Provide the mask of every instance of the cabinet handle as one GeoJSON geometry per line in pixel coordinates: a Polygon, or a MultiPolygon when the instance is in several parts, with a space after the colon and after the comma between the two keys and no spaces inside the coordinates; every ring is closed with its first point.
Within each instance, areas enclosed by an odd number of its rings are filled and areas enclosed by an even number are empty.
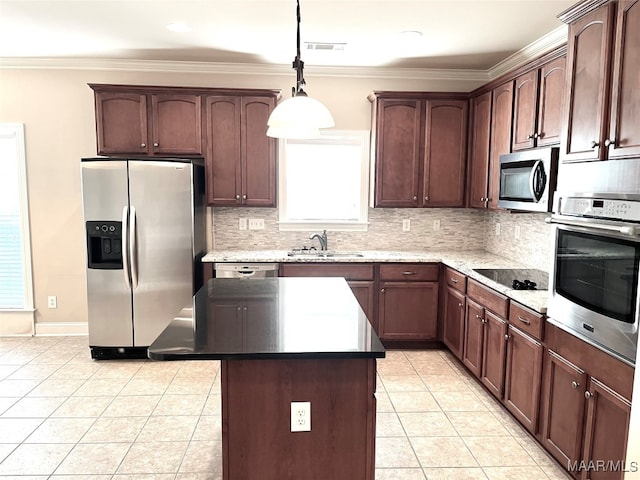
{"type": "Polygon", "coordinates": [[[160,146],[159,145],[159,143],[158,142],[154,142],[153,146],[156,147],[160,146]]]}
{"type": "Polygon", "coordinates": [[[542,138],[544,136],[544,132],[537,132],[535,133],[536,137],[537,138],[542,138]]]}
{"type": "Polygon", "coordinates": [[[572,385],[571,383],[572,388],[577,389],[580,385],[581,384],[575,381],[572,381],[572,385]]]}
{"type": "Polygon", "coordinates": [[[592,141],[591,144],[591,148],[595,148],[599,146],[600,144],[600,143],[596,141],[592,141]]]}
{"type": "Polygon", "coordinates": [[[413,271],[403,271],[402,274],[405,275],[414,275],[417,273],[413,271]]]}
{"type": "Polygon", "coordinates": [[[606,139],[604,143],[605,147],[614,146],[615,148],[616,144],[616,140],[614,139],[606,139]]]}
{"type": "Polygon", "coordinates": [[[142,148],[146,148],[146,144],[145,143],[141,143],[140,147],[142,148]]]}
{"type": "Polygon", "coordinates": [[[535,133],[533,134],[529,134],[527,137],[527,139],[532,139],[536,138],[536,134],[535,133]]]}
{"type": "Polygon", "coordinates": [[[452,277],[451,276],[450,280],[452,283],[457,284],[458,282],[458,280],[452,277]]]}
{"type": "Polygon", "coordinates": [[[584,395],[586,399],[590,399],[593,395],[587,390],[584,395]]]}
{"type": "Polygon", "coordinates": [[[518,317],[517,315],[518,320],[527,325],[530,325],[531,323],[530,321],[518,315],[518,317]]]}
{"type": "Polygon", "coordinates": [[[485,202],[486,200],[486,198],[485,197],[481,197],[480,200],[480,202],[485,202]]]}

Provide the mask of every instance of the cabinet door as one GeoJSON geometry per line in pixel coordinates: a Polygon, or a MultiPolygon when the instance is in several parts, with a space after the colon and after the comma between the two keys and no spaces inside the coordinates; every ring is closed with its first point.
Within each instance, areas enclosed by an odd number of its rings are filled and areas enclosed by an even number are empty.
{"type": "Polygon", "coordinates": [[[544,416],[542,420],[542,442],[548,451],[564,466],[580,460],[581,454],[585,397],[587,375],[583,371],[560,356],[549,350],[549,354],[546,358],[546,363],[544,410],[544,416]]]}
{"type": "Polygon", "coordinates": [[[266,136],[267,122],[269,117],[275,106],[275,97],[243,97],[241,103],[241,151],[242,205],[272,207],[276,205],[276,139],[266,136]]]}
{"type": "Polygon", "coordinates": [[[511,412],[531,433],[536,434],[537,430],[542,372],[543,348],[541,344],[512,326],[508,327],[508,332],[504,402],[506,406],[511,412]]]}
{"type": "Polygon", "coordinates": [[[166,94],[152,94],[151,98],[152,110],[152,150],[154,154],[198,155],[202,154],[202,141],[201,126],[202,122],[201,107],[201,97],[196,95],[166,94]]]}
{"type": "Polygon", "coordinates": [[[614,18],[615,2],[604,5],[569,25],[567,64],[569,71],[567,78],[568,83],[565,97],[561,157],[561,161],[583,161],[604,159],[604,150],[600,147],[608,132],[608,106],[607,97],[609,89],[609,68],[611,59],[612,29],[614,18]]]}
{"type": "Polygon", "coordinates": [[[242,305],[232,300],[226,301],[218,301],[214,303],[208,303],[207,307],[209,318],[216,318],[215,322],[211,322],[211,328],[206,329],[207,343],[217,350],[229,353],[239,352],[243,351],[243,316],[242,305]]]}
{"type": "Polygon", "coordinates": [[[437,312],[438,284],[434,282],[382,282],[379,298],[379,318],[380,338],[388,340],[428,340],[437,338],[437,312]]]}
{"type": "Polygon", "coordinates": [[[479,208],[487,208],[489,164],[489,154],[491,123],[491,91],[480,96],[472,99],[472,121],[470,134],[469,171],[469,193],[468,202],[470,207],[479,208]]]}
{"type": "MultiPolygon", "coordinates": [[[[631,405],[627,400],[594,378],[589,382],[583,458],[586,463],[594,462],[597,466],[602,460],[606,465],[623,465],[626,455],[631,405]]],[[[582,478],[592,480],[622,480],[624,476],[624,471],[599,470],[585,471],[582,478]]]]}
{"type": "Polygon", "coordinates": [[[489,167],[488,190],[488,207],[492,209],[498,209],[498,204],[500,177],[500,155],[510,153],[511,145],[512,116],[513,110],[513,81],[496,88],[493,93],[490,154],[489,167]]]}
{"type": "Polygon", "coordinates": [[[539,147],[559,144],[562,127],[562,110],[566,78],[566,72],[565,67],[566,61],[566,57],[561,57],[542,66],[540,70],[540,79],[538,109],[537,127],[536,132],[537,137],[535,145],[539,147]]]}
{"type": "Polygon", "coordinates": [[[443,341],[457,358],[462,359],[464,340],[464,328],[465,306],[466,299],[464,295],[458,291],[450,287],[446,287],[444,309],[443,341]]]}
{"type": "Polygon", "coordinates": [[[378,331],[378,326],[374,314],[374,281],[347,281],[354,295],[358,301],[365,314],[376,331],[378,331]]]}
{"type": "Polygon", "coordinates": [[[425,147],[422,201],[424,206],[435,207],[464,207],[464,188],[466,161],[467,113],[467,100],[431,100],[426,102],[425,147]]]}
{"type": "Polygon", "coordinates": [[[608,140],[608,158],[612,159],[640,156],[640,92],[638,81],[640,74],[640,10],[640,0],[620,0],[618,4],[618,13],[616,27],[614,62],[611,107],[611,119],[608,140]]]}
{"type": "Polygon", "coordinates": [[[539,70],[534,70],[518,77],[515,81],[513,115],[513,132],[512,151],[521,150],[531,148],[535,146],[537,107],[539,82],[538,78],[539,74],[539,70]]]}
{"type": "Polygon", "coordinates": [[[205,110],[206,123],[206,140],[207,144],[206,157],[207,199],[209,204],[218,205],[241,205],[240,138],[240,97],[222,96],[207,96],[205,110]]]}
{"type": "Polygon", "coordinates": [[[472,300],[467,297],[466,308],[463,358],[463,362],[476,377],[480,377],[482,370],[483,344],[484,342],[484,308],[472,300]]]}
{"type": "Polygon", "coordinates": [[[277,303],[271,299],[261,301],[253,301],[245,303],[242,307],[243,322],[244,352],[251,352],[272,351],[278,348],[280,340],[277,329],[274,329],[273,319],[277,317],[277,303]]]}
{"type": "Polygon", "coordinates": [[[503,394],[505,373],[506,344],[507,326],[506,321],[491,313],[485,309],[484,319],[483,344],[483,354],[481,375],[480,380],[493,394],[497,398],[501,399],[503,394]]]}
{"type": "Polygon", "coordinates": [[[133,93],[109,92],[95,92],[95,98],[97,137],[97,146],[98,154],[104,155],[113,154],[147,154],[150,148],[147,141],[148,136],[147,123],[147,106],[146,95],[133,93]]]}
{"type": "Polygon", "coordinates": [[[418,184],[422,159],[421,144],[424,101],[413,99],[383,99],[377,99],[376,138],[375,196],[374,203],[376,207],[418,207],[418,184]]]}

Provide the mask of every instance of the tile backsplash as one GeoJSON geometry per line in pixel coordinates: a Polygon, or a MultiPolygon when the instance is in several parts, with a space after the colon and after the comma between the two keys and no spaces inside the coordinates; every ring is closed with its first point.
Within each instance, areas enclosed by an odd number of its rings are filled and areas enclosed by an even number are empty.
{"type": "MultiPolygon", "coordinates": [[[[328,231],[328,245],[330,250],[382,250],[405,251],[440,250],[485,250],[547,270],[549,261],[550,241],[552,228],[543,221],[546,214],[497,212],[489,212],[471,209],[414,209],[370,208],[369,213],[369,228],[367,232],[346,232],[328,231]],[[402,222],[405,218],[411,220],[411,231],[402,232],[402,222]],[[501,226],[500,236],[495,236],[495,225],[498,221],[501,226]],[[515,238],[516,225],[520,227],[520,239],[515,238]],[[434,221],[439,221],[439,229],[434,229],[434,221]]],[[[272,208],[251,208],[217,207],[213,209],[213,247],[217,250],[288,250],[294,247],[317,245],[317,241],[312,242],[309,238],[313,233],[320,233],[320,229],[297,232],[279,231],[277,223],[279,210],[272,208]],[[240,218],[264,219],[265,230],[238,230],[240,218]]]]}

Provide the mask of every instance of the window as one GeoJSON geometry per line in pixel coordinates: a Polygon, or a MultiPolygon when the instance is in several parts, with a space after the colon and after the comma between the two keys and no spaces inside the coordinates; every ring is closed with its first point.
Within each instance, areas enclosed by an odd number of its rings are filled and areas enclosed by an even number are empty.
{"type": "Polygon", "coordinates": [[[279,222],[280,230],[305,230],[323,228],[335,230],[367,230],[369,171],[369,131],[338,131],[330,130],[322,133],[319,138],[306,140],[287,139],[282,141],[280,150],[279,193],[279,222]]]}
{"type": "Polygon", "coordinates": [[[24,129],[22,124],[0,124],[0,310],[31,310],[33,306],[30,253],[29,247],[28,208],[26,186],[25,151],[24,146],[24,129]]]}

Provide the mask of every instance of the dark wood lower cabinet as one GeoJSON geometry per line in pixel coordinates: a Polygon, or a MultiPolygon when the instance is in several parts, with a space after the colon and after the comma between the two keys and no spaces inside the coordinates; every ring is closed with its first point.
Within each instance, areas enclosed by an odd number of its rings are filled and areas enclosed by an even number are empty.
{"type": "Polygon", "coordinates": [[[545,360],[546,364],[544,411],[542,422],[542,443],[546,448],[565,468],[581,459],[582,447],[584,410],[587,374],[582,370],[549,349],[545,360]]]}
{"type": "Polygon", "coordinates": [[[504,403],[509,411],[519,420],[521,424],[533,434],[537,433],[538,417],[540,401],[540,392],[542,372],[543,348],[542,344],[510,325],[508,331],[505,380],[504,403]]]}
{"type": "Polygon", "coordinates": [[[378,332],[378,325],[374,313],[374,301],[375,289],[373,281],[349,281],[347,282],[365,314],[374,328],[375,331],[378,332]]]}
{"type": "Polygon", "coordinates": [[[450,287],[446,287],[444,304],[443,339],[444,343],[448,346],[450,350],[458,359],[462,360],[464,341],[464,326],[466,298],[464,294],[450,287]]]}
{"type": "Polygon", "coordinates": [[[587,393],[587,411],[585,423],[583,458],[587,465],[604,465],[604,467],[591,470],[585,469],[582,478],[586,480],[622,480],[624,476],[626,450],[630,419],[631,404],[616,392],[594,378],[590,378],[587,393]]]}
{"type": "Polygon", "coordinates": [[[483,342],[482,369],[480,379],[485,386],[499,399],[502,398],[504,383],[506,348],[505,337],[507,333],[507,325],[506,321],[486,310],[485,309],[483,325],[483,342]]]}
{"type": "Polygon", "coordinates": [[[465,319],[464,349],[463,358],[463,362],[476,377],[480,377],[482,370],[483,340],[484,342],[483,331],[484,308],[479,304],[468,298],[467,300],[465,319]]]}
{"type": "Polygon", "coordinates": [[[381,282],[380,287],[378,316],[379,328],[379,335],[382,340],[431,340],[437,338],[438,286],[438,282],[381,282]]]}

